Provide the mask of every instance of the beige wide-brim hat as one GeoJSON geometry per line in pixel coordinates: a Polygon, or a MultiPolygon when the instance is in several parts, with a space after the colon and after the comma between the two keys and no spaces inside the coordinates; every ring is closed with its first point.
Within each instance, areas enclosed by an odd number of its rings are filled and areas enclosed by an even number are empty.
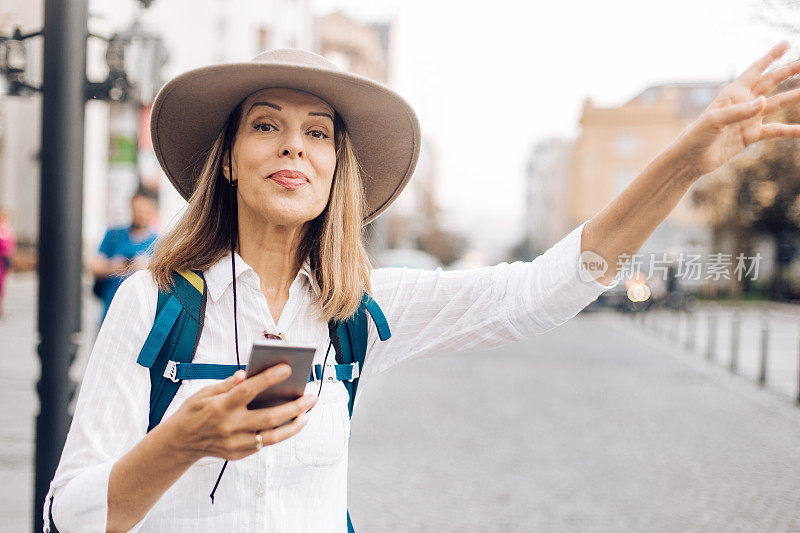
{"type": "Polygon", "coordinates": [[[172,79],[158,92],[152,107],[150,127],[154,150],[160,164],[169,179],[183,197],[188,200],[194,190],[204,159],[231,112],[242,101],[256,91],[268,88],[287,88],[301,90],[315,95],[331,105],[343,121],[351,138],[355,153],[362,169],[362,177],[368,209],[364,224],[374,219],[396,199],[411,177],[420,152],[421,135],[418,120],[412,107],[398,94],[376,81],[343,71],[322,56],[302,50],[280,49],[261,53],[248,63],[221,64],[191,70],[172,79]]]}

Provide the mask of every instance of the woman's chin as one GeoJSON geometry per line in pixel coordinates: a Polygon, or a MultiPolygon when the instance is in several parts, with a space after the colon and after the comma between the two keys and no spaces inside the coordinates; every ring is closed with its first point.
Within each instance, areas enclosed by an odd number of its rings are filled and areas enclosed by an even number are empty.
{"type": "Polygon", "coordinates": [[[278,226],[293,227],[300,227],[317,217],[319,213],[278,209],[267,209],[262,212],[262,218],[270,224],[278,226]]]}

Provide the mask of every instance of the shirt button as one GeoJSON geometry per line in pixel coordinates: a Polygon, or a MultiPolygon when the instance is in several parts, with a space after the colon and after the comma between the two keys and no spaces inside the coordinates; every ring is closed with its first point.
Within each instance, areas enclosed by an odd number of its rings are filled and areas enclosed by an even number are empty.
{"type": "Polygon", "coordinates": [[[265,494],[265,490],[264,485],[259,485],[257,488],[256,493],[257,497],[263,497],[265,494]]]}

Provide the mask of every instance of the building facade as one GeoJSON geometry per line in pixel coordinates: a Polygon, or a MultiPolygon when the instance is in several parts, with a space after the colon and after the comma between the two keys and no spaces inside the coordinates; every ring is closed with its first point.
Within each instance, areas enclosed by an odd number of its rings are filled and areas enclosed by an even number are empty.
{"type": "MultiPolygon", "coordinates": [[[[662,85],[650,87],[622,106],[609,108],[597,107],[589,99],[585,101],[580,123],[581,131],[573,149],[570,177],[568,181],[568,219],[570,224],[575,225],[589,218],[602,209],[634,180],[660,152],[664,150],[707,106],[724,85],[720,83],[687,83],[662,85]]],[[[688,250],[708,251],[711,244],[708,228],[708,214],[693,203],[691,190],[645,244],[640,253],[675,253],[688,250]]],[[[710,175],[702,178],[693,187],[714,176],[710,175]]]]}
{"type": "Polygon", "coordinates": [[[553,245],[570,230],[567,208],[569,204],[568,191],[568,184],[570,176],[573,150],[573,142],[564,139],[552,138],[537,143],[531,151],[526,168],[525,239],[528,254],[538,255],[553,245]]]}

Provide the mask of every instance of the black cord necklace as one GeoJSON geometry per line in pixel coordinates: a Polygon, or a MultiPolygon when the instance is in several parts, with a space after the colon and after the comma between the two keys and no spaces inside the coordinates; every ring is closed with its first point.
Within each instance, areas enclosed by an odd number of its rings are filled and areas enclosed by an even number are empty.
{"type": "MultiPolygon", "coordinates": [[[[230,236],[231,265],[232,277],[233,303],[234,327],[234,333],[236,360],[238,369],[242,368],[240,360],[238,336],[237,303],[235,263],[235,243],[237,230],[236,203],[236,197],[237,181],[233,179],[231,160],[231,143],[228,143],[228,171],[230,184],[229,193],[231,212],[230,217],[231,223],[230,236]]],[[[214,497],[229,460],[225,460],[211,493],[210,498],[213,505],[214,497]]]]}

